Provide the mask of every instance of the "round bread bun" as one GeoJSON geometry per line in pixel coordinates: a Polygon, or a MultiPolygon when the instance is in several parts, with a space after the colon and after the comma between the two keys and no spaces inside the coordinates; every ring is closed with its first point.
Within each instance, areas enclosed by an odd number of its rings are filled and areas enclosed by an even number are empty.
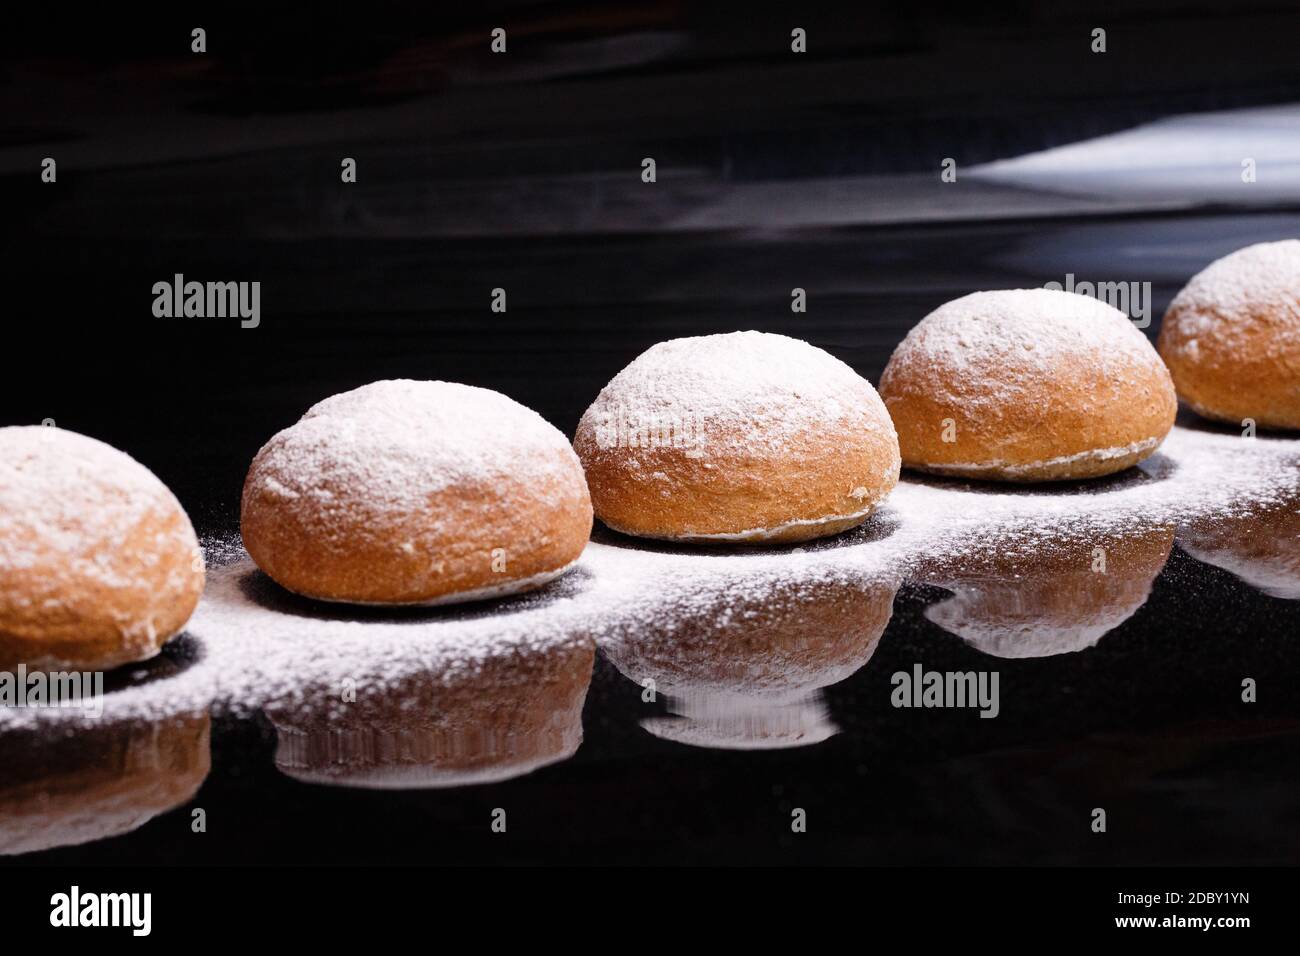
{"type": "Polygon", "coordinates": [[[175,497],[150,471],[125,454],[97,440],[52,426],[0,427],[0,669],[103,670],[149,658],[184,627],[199,600],[204,584],[203,562],[193,527],[175,497]]]}
{"type": "Polygon", "coordinates": [[[510,779],[573,756],[583,739],[582,712],[593,669],[595,649],[590,639],[576,635],[567,642],[519,643],[507,654],[495,649],[475,667],[414,669],[378,686],[361,684],[355,702],[341,703],[336,683],[302,687],[290,698],[265,708],[277,732],[276,766],[282,773],[305,783],[373,789],[422,789],[473,785],[510,779]]]}
{"type": "Polygon", "coordinates": [[[666,341],[646,350],[607,385],[581,419],[573,444],[586,470],[596,513],[608,527],[627,534],[668,540],[790,543],[835,534],[862,523],[897,483],[900,456],[893,427],[873,387],[842,362],[810,344],[780,335],[749,331],[666,341]]]}
{"type": "Polygon", "coordinates": [[[258,566],[283,588],[319,600],[365,604],[430,605],[501,596],[536,588],[561,575],[579,558],[591,531],[592,509],[581,466],[564,436],[533,411],[494,391],[454,383],[399,380],[377,382],[323,400],[265,445],[253,460],[242,494],[241,530],[245,547],[258,566]]]}
{"type": "Polygon", "coordinates": [[[1175,297],[1166,311],[1158,340],[1159,351],[1168,366],[1180,398],[1202,417],[1240,425],[1246,418],[1265,428],[1300,429],[1300,239],[1250,245],[1219,259],[1194,276],[1175,297]]]}
{"type": "Polygon", "coordinates": [[[671,717],[648,717],[641,726],[656,736],[687,744],[725,749],[771,749],[804,746],[825,740],[836,732],[819,690],[848,678],[870,660],[890,618],[898,581],[850,579],[810,572],[804,575],[794,566],[777,575],[740,572],[701,578],[678,600],[668,597],[652,614],[606,633],[600,642],[602,652],[627,678],[664,694],[671,717]]]}
{"type": "Polygon", "coordinates": [[[49,728],[5,732],[0,738],[0,764],[6,768],[0,785],[0,855],[17,855],[102,840],[133,831],[153,818],[189,801],[210,772],[210,721],[207,714],[178,715],[150,722],[132,721],[118,723],[84,722],[72,733],[51,733],[49,728]]]}
{"type": "Polygon", "coordinates": [[[1179,543],[1186,552],[1197,560],[1225,570],[1268,596],[1288,600],[1300,600],[1300,490],[1293,489],[1290,493],[1273,500],[1197,520],[1180,531],[1179,543]]]}
{"type": "Polygon", "coordinates": [[[923,319],[895,350],[881,378],[881,394],[897,429],[905,466],[938,474],[993,480],[1028,482],[1092,478],[1124,470],[1153,453],[1170,430],[1176,413],[1176,396],[1168,373],[1152,345],[1119,310],[1092,298],[1062,291],[1032,289],[979,292],[948,302],[923,319]]]}
{"type": "Polygon", "coordinates": [[[951,590],[953,595],[925,609],[926,618],[989,656],[1008,659],[1045,657],[1086,650],[1138,611],[1149,598],[1154,581],[1167,562],[1174,540],[1174,528],[1164,524],[1123,531],[1076,527],[1067,535],[1030,527],[1020,535],[986,541],[980,549],[953,559],[947,568],[932,565],[921,570],[922,581],[951,590]]]}

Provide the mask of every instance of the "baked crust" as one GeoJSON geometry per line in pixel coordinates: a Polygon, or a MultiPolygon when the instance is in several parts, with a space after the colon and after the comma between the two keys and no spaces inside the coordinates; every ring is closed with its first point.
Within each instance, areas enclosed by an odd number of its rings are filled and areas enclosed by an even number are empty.
{"type": "Polygon", "coordinates": [[[1126,469],[1153,453],[1171,429],[1177,411],[1173,383],[1154,349],[1121,312],[1090,298],[1046,289],[976,293],[946,304],[920,322],[894,352],[881,379],[881,395],[897,429],[904,466],[932,473],[1013,482],[1057,481],[1099,477],[1126,469]]]}
{"type": "Polygon", "coordinates": [[[276,435],[252,461],[242,496],[241,527],[245,547],[258,566],[282,587],[313,599],[364,604],[434,604],[504,595],[538,587],[567,570],[580,555],[590,535],[592,511],[582,469],[564,437],[537,414],[494,392],[446,383],[382,382],[319,403],[297,424],[276,435]],[[505,430],[448,436],[436,417],[421,425],[419,417],[483,410],[505,430]],[[384,430],[385,403],[391,396],[400,414],[412,417],[411,428],[384,430]],[[476,451],[471,443],[497,458],[465,469],[459,465],[476,451]]]}
{"type": "Polygon", "coordinates": [[[1249,246],[1215,262],[1194,277],[1172,301],[1164,317],[1158,341],[1159,351],[1169,368],[1180,398],[1202,417],[1241,426],[1247,418],[1264,428],[1300,429],[1300,239],[1249,246]]]}
{"type": "Polygon", "coordinates": [[[197,604],[204,586],[204,567],[193,527],[177,500],[155,476],[127,455],[93,439],[63,430],[38,426],[0,428],[0,525],[0,669],[105,670],[154,656],[167,641],[182,630],[197,604]]]}
{"type": "Polygon", "coordinates": [[[813,346],[783,336],[746,332],[664,342],[643,354],[611,382],[582,417],[573,444],[585,469],[596,515],[613,530],[644,537],[698,542],[791,543],[835,534],[864,522],[897,483],[900,465],[895,431],[874,388],[847,366],[813,346]],[[640,440],[647,430],[636,425],[663,414],[665,408],[688,440],[640,440]],[[723,375],[733,350],[744,353],[751,379],[712,388],[710,366],[723,375]]]}

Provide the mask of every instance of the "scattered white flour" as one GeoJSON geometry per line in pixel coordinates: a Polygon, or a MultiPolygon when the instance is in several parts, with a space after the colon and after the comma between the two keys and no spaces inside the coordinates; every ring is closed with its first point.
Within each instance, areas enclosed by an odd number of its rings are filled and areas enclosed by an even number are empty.
{"type": "Polygon", "coordinates": [[[338,686],[346,678],[371,687],[395,684],[412,674],[428,673],[448,683],[479,670],[490,658],[543,652],[548,648],[590,640],[574,625],[578,599],[590,584],[590,573],[578,570],[551,589],[523,595],[504,605],[469,605],[443,611],[400,609],[395,612],[369,608],[318,604],[286,593],[264,577],[246,557],[213,571],[204,601],[190,626],[239,668],[222,673],[222,695],[233,708],[291,702],[307,675],[315,686],[338,686]]]}
{"type": "MultiPolygon", "coordinates": [[[[999,549],[1030,554],[1054,540],[1122,533],[1151,525],[1233,521],[1269,503],[1292,508],[1300,493],[1300,439],[1246,438],[1176,426],[1158,453],[1135,469],[1110,479],[1079,485],[1021,488],[905,478],[867,526],[836,538],[786,550],[676,549],[605,537],[589,544],[575,571],[539,592],[498,603],[444,609],[393,611],[314,604],[284,593],[253,568],[235,540],[208,541],[209,588],[188,630],[203,646],[204,658],[178,675],[118,691],[106,699],[106,713],[114,717],[160,717],[213,705],[242,711],[291,700],[302,688],[351,679],[371,685],[393,684],[413,672],[460,676],[498,655],[515,655],[577,640],[605,643],[636,632],[636,623],[701,612],[722,616],[776,594],[825,581],[891,586],[924,574],[929,567],[972,561],[999,549]]],[[[0,727],[74,717],[58,711],[0,709],[0,727]]]]}

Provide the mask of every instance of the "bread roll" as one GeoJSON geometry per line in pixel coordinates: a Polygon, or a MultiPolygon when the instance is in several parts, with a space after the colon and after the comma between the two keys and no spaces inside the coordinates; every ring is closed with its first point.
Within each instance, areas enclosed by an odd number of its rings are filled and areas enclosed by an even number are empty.
{"type": "Polygon", "coordinates": [[[0,669],[103,670],[151,657],[185,626],[203,591],[204,567],[193,527],[174,495],[147,469],[123,453],[97,440],[53,427],[0,427],[0,669]]]}
{"type": "Polygon", "coordinates": [[[993,480],[1025,482],[1093,478],[1123,470],[1152,454],[1173,426],[1177,403],[1170,376],[1151,344],[1121,312],[1095,299],[1062,291],[1031,289],[979,292],[948,302],[922,320],[895,350],[881,379],[881,394],[898,431],[904,466],[928,472],[993,480]]]}
{"type": "Polygon", "coordinates": [[[289,591],[320,600],[366,604],[439,604],[505,595],[535,588],[563,574],[579,558],[591,531],[592,509],[581,467],[564,436],[534,412],[496,392],[453,382],[380,381],[318,402],[296,424],[274,436],[254,459],[243,490],[241,524],[245,547],[260,569],[289,591]]]}
{"type": "Polygon", "coordinates": [[[596,513],[607,526],[626,534],[670,540],[757,543],[794,542],[834,534],[863,523],[896,484],[899,470],[898,447],[892,424],[872,386],[842,362],[807,343],[783,336],[750,331],[672,340],[651,347],[605,386],[578,426],[574,446],[586,471],[596,513]]]}
{"type": "Polygon", "coordinates": [[[1215,261],[1191,279],[1170,304],[1159,335],[1159,351],[1168,366],[1180,398],[1205,418],[1242,425],[1248,418],[1263,428],[1300,429],[1300,239],[1251,245],[1215,261]]]}

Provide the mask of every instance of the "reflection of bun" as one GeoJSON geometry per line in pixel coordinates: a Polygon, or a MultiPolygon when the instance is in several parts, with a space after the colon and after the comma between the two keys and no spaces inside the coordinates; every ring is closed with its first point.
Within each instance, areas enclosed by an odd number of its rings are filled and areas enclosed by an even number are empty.
{"type": "Polygon", "coordinates": [[[895,350],[881,379],[881,394],[898,431],[904,465],[933,473],[1012,481],[1039,481],[1090,478],[1118,472],[1151,455],[1171,429],[1176,411],[1175,393],[1167,371],[1149,342],[1120,311],[1095,299],[1061,291],[1039,289],[978,292],[947,303],[923,319],[895,350]]]}
{"type": "Polygon", "coordinates": [[[343,703],[337,686],[306,687],[290,699],[265,708],[279,736],[275,760],[280,771],[302,782],[379,789],[438,788],[505,780],[572,756],[582,740],[581,714],[592,672],[594,649],[589,640],[579,638],[538,648],[521,642],[514,654],[493,653],[478,666],[441,672],[418,669],[386,684],[359,683],[356,702],[343,703]]]}
{"type": "Polygon", "coordinates": [[[80,723],[74,734],[51,733],[49,727],[38,731],[8,731],[0,737],[0,763],[5,769],[0,784],[0,854],[20,854],[105,839],[135,830],[151,819],[190,800],[210,770],[209,717],[205,714],[165,719],[154,723],[80,723]]]}
{"type": "Polygon", "coordinates": [[[669,708],[684,720],[647,719],[645,727],[657,735],[689,743],[730,748],[795,746],[823,740],[835,731],[816,692],[849,677],[868,662],[890,618],[897,585],[894,581],[861,582],[822,577],[810,571],[804,578],[790,572],[779,577],[737,575],[693,583],[690,598],[674,603],[601,643],[602,651],[621,673],[640,684],[653,681],[656,692],[667,695],[669,708]]]}
{"type": "Polygon", "coordinates": [[[676,716],[647,718],[641,722],[642,727],[655,737],[684,745],[723,750],[771,750],[807,746],[827,740],[838,731],[820,695],[810,695],[806,700],[780,705],[751,702],[749,706],[739,706],[733,701],[729,706],[711,707],[707,703],[689,697],[673,703],[672,708],[676,716]]]}
{"type": "Polygon", "coordinates": [[[563,435],[534,412],[493,391],[445,382],[382,381],[323,400],[262,448],[251,465],[243,493],[241,523],[245,546],[260,568],[283,587],[306,596],[333,601],[381,604],[431,604],[495,596],[534,588],[564,572],[580,556],[591,529],[592,511],[581,468],[563,435]]]}
{"type": "Polygon", "coordinates": [[[1168,306],[1159,337],[1160,353],[1168,365],[1180,397],[1203,417],[1238,424],[1249,418],[1262,427],[1300,428],[1300,239],[1251,245],[1213,262],[1189,281],[1168,306]]]}
{"type": "Polygon", "coordinates": [[[624,533],[660,539],[791,542],[834,534],[862,523],[898,481],[899,459],[894,429],[873,387],[845,364],[804,341],[753,331],[673,340],[653,346],[613,378],[583,416],[573,442],[587,474],[597,515],[609,526],[624,533]]]}
{"type": "Polygon", "coordinates": [[[1180,546],[1197,560],[1226,570],[1267,595],[1283,599],[1300,600],[1300,496],[1294,493],[1279,500],[1228,516],[1207,517],[1195,522],[1180,533],[1180,546]]]}
{"type": "Polygon", "coordinates": [[[123,453],[93,439],[47,426],[0,428],[0,670],[22,665],[49,670],[86,669],[103,670],[154,656],[160,647],[185,626],[203,591],[204,575],[194,530],[177,500],[153,474],[123,453]]]}
{"type": "Polygon", "coordinates": [[[734,577],[717,582],[717,588],[691,594],[690,600],[664,610],[602,645],[602,649],[620,671],[638,681],[653,677],[658,690],[675,695],[695,693],[760,697],[775,701],[800,699],[811,690],[837,683],[861,668],[869,659],[891,615],[896,585],[892,582],[866,583],[809,577],[803,581],[780,577],[747,581],[741,572],[734,577]]]}
{"type": "Polygon", "coordinates": [[[954,595],[926,609],[925,617],[987,654],[1003,658],[1043,657],[1084,650],[1133,615],[1147,601],[1154,580],[1166,562],[1175,536],[1172,527],[1156,527],[1136,532],[1078,532],[1065,539],[1039,534],[1006,545],[991,540],[976,554],[963,555],[959,564],[950,568],[931,568],[925,572],[925,581],[952,590],[954,595]]]}

